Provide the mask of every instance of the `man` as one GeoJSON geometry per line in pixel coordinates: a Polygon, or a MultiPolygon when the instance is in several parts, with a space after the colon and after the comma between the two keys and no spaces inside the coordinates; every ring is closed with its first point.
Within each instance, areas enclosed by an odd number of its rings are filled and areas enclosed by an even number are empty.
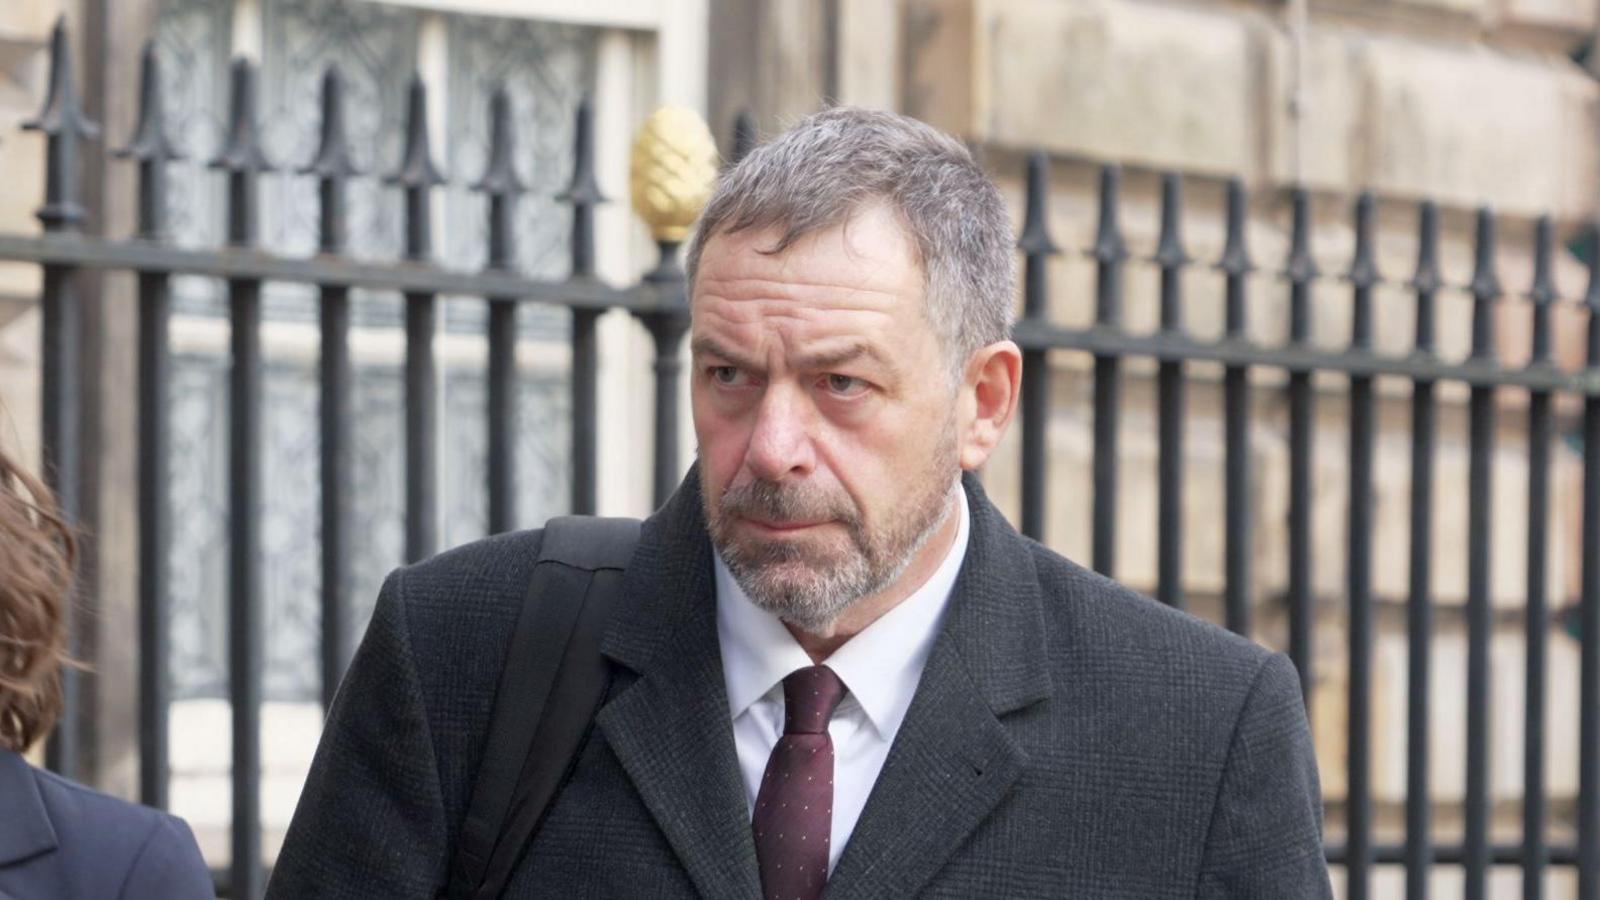
{"type": "MultiPolygon", "coordinates": [[[[1017,535],[975,480],[1013,418],[1022,358],[1011,340],[1014,247],[1001,196],[956,140],[896,115],[837,108],[815,115],[752,153],[724,177],[689,248],[693,414],[700,456],[676,495],[646,523],[602,647],[615,675],[590,737],[509,883],[507,897],[797,897],[1328,897],[1318,781],[1296,673],[1284,657],[1120,587],[1017,535]]],[[[541,538],[535,531],[485,540],[393,574],[335,706],[272,883],[275,897],[431,897],[444,886],[512,627],[541,538]]]]}

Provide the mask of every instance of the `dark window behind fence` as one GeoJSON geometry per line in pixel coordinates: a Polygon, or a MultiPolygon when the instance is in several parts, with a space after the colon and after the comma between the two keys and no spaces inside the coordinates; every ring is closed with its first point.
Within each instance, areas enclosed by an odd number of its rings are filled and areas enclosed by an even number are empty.
{"type": "MultiPolygon", "coordinates": [[[[1025,354],[1021,420],[1021,530],[1040,538],[1052,500],[1047,477],[1051,350],[1092,357],[1092,565],[1114,576],[1120,417],[1129,360],[1154,360],[1158,431],[1156,597],[1184,607],[1184,439],[1191,365],[1220,366],[1224,447],[1224,622],[1237,633],[1253,634],[1250,430],[1253,393],[1283,390],[1288,412],[1287,649],[1308,687],[1313,673],[1313,444],[1318,375],[1342,378],[1348,407],[1348,496],[1344,566],[1348,693],[1344,828],[1329,829],[1328,859],[1346,870],[1349,897],[1367,897],[1375,864],[1403,864],[1410,897],[1423,897],[1431,866],[1461,865],[1469,898],[1484,897],[1491,866],[1522,866],[1525,896],[1538,898],[1549,866],[1577,867],[1579,897],[1600,897],[1600,231],[1588,243],[1588,363],[1582,371],[1563,371],[1553,362],[1551,314],[1562,299],[1553,283],[1554,234],[1548,218],[1535,223],[1533,282],[1524,291],[1532,345],[1526,366],[1498,362],[1496,326],[1506,293],[1495,266],[1496,219],[1483,209],[1476,222],[1470,354],[1457,362],[1436,355],[1435,296],[1441,289],[1438,210],[1426,201],[1416,209],[1418,260],[1404,283],[1415,299],[1413,351],[1390,355],[1374,349],[1373,292],[1388,282],[1375,265],[1375,201],[1363,194],[1352,208],[1355,251],[1348,271],[1322,272],[1312,256],[1311,197],[1291,191],[1288,252],[1279,272],[1288,289],[1287,340],[1268,344],[1250,338],[1245,315],[1254,262],[1246,246],[1249,200],[1238,181],[1224,189],[1226,244],[1216,266],[1225,285],[1223,335],[1201,340],[1184,328],[1183,275],[1198,265],[1184,247],[1182,184],[1176,175],[1162,176],[1157,248],[1159,326],[1152,334],[1123,328],[1123,275],[1130,256],[1119,222],[1120,171],[1102,171],[1098,235],[1087,251],[1096,266],[1093,325],[1072,329],[1051,323],[1046,264],[1060,251],[1050,235],[1045,156],[1034,155],[1025,168],[1023,315],[1014,333],[1025,354]],[[1378,378],[1409,384],[1411,398],[1405,840],[1375,843],[1372,798],[1374,453],[1378,378]],[[1430,680],[1463,674],[1431,672],[1433,505],[1434,480],[1441,384],[1469,390],[1465,821],[1461,843],[1434,842],[1428,784],[1431,754],[1429,723],[1430,680]],[[1525,396],[1527,464],[1526,679],[1523,839],[1507,845],[1491,840],[1491,480],[1500,393],[1525,396]],[[1582,402],[1582,570],[1575,628],[1582,641],[1576,843],[1549,843],[1545,705],[1551,610],[1547,574],[1554,406],[1563,394],[1582,402]],[[1335,351],[1311,342],[1313,288],[1332,279],[1350,291],[1350,344],[1335,351]],[[1252,384],[1252,368],[1286,373],[1285,389],[1252,384]]],[[[521,187],[509,162],[518,145],[506,94],[489,97],[491,142],[478,189],[487,196],[486,267],[472,274],[434,265],[429,193],[441,181],[429,148],[424,86],[410,86],[401,165],[385,181],[402,199],[405,260],[367,264],[346,257],[346,190],[356,174],[344,141],[342,83],[332,70],[322,84],[322,139],[312,159],[273,162],[301,167],[320,197],[320,253],[307,259],[273,255],[257,249],[257,178],[268,166],[257,140],[252,67],[234,64],[225,141],[210,164],[226,187],[227,246],[184,250],[166,240],[166,166],[176,155],[161,128],[161,82],[154,53],[145,55],[140,125],[119,154],[138,166],[138,233],[127,240],[85,237],[77,181],[81,147],[98,133],[77,106],[66,34],[58,25],[45,110],[29,126],[48,140],[43,237],[0,235],[0,259],[41,266],[44,467],[69,514],[77,508],[77,430],[84,365],[75,338],[82,304],[77,275],[84,270],[126,271],[137,275],[140,797],[157,807],[167,804],[168,588],[163,571],[173,527],[167,507],[171,286],[174,276],[204,276],[225,284],[230,336],[227,403],[228,681],[233,721],[233,851],[230,871],[218,873],[219,890],[242,898],[262,893],[260,801],[262,407],[262,290],[270,282],[314,288],[321,340],[318,380],[321,507],[321,592],[321,668],[324,703],[331,697],[352,640],[346,582],[351,445],[351,291],[388,290],[404,296],[405,558],[416,561],[439,550],[434,339],[439,297],[482,298],[488,339],[485,495],[491,532],[516,523],[515,313],[522,303],[570,310],[570,508],[580,514],[596,509],[596,317],[613,308],[639,317],[656,341],[655,499],[662,500],[678,480],[679,345],[689,320],[675,242],[660,242],[660,265],[632,287],[612,287],[593,277],[596,185],[590,109],[576,110],[573,171],[560,199],[571,207],[570,275],[538,281],[518,274],[514,209],[521,187]]],[[[47,749],[50,765],[69,774],[80,770],[79,718],[69,713],[47,749]]],[[[753,128],[737,123],[734,156],[750,148],[753,128]]],[[[77,704],[76,679],[68,674],[68,703],[77,704]]]]}

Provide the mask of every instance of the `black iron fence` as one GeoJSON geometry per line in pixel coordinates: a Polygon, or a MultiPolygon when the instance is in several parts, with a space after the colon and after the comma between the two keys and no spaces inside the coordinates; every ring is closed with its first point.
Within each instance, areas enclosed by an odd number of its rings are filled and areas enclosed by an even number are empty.
{"type": "MultiPolygon", "coordinates": [[[[1349,692],[1345,828],[1327,856],[1346,870],[1350,898],[1367,897],[1375,864],[1404,864],[1409,897],[1422,897],[1435,864],[1463,866],[1468,898],[1484,897],[1492,865],[1521,866],[1526,897],[1540,897],[1548,866],[1577,867],[1579,897],[1600,897],[1600,230],[1588,251],[1588,362],[1582,372],[1560,370],[1552,357],[1553,231],[1549,218],[1535,224],[1531,362],[1513,369],[1496,361],[1496,308],[1504,293],[1495,266],[1496,220],[1486,208],[1478,214],[1470,355],[1452,362],[1435,353],[1435,296],[1441,289],[1438,212],[1430,202],[1419,207],[1414,350],[1402,356],[1374,348],[1375,203],[1365,194],[1354,205],[1350,346],[1334,352],[1311,343],[1311,289],[1328,278],[1312,260],[1310,195],[1291,191],[1288,341],[1268,346],[1247,337],[1247,197],[1239,181],[1226,188],[1226,247],[1217,265],[1225,282],[1225,329],[1220,339],[1198,339],[1185,330],[1181,275],[1194,266],[1181,238],[1182,185],[1176,174],[1163,176],[1158,250],[1160,325],[1153,334],[1122,327],[1123,275],[1129,255],[1119,224],[1120,170],[1107,166],[1101,176],[1094,325],[1065,329],[1048,316],[1047,261],[1060,252],[1047,229],[1049,192],[1045,157],[1034,154],[1026,169],[1024,314],[1014,333],[1025,354],[1022,418],[1022,531],[1041,536],[1048,504],[1049,350],[1071,350],[1093,357],[1092,564],[1112,575],[1124,363],[1136,357],[1155,360],[1158,419],[1157,597],[1174,607],[1186,604],[1182,568],[1186,367],[1197,362],[1223,366],[1225,625],[1252,634],[1250,417],[1253,367],[1286,372],[1289,428],[1288,651],[1308,686],[1313,682],[1312,463],[1316,373],[1337,373],[1348,379],[1349,477],[1346,570],[1349,692]],[[1378,377],[1408,381],[1412,396],[1405,841],[1375,844],[1372,799],[1374,382],[1378,377]],[[1431,828],[1429,702],[1433,588],[1430,561],[1439,386],[1450,381],[1470,388],[1465,829],[1461,844],[1438,845],[1431,828]],[[1490,519],[1497,390],[1526,391],[1528,464],[1524,830],[1520,844],[1494,844],[1490,827],[1490,519]],[[1575,844],[1551,845],[1545,766],[1550,463],[1555,397],[1583,398],[1580,771],[1575,844]]],[[[345,187],[355,173],[344,146],[338,73],[324,79],[321,147],[301,172],[320,186],[320,254],[310,259],[285,258],[256,249],[256,177],[269,167],[256,142],[251,66],[235,63],[226,144],[211,165],[227,178],[227,247],[181,250],[163,242],[164,169],[176,154],[161,132],[157,59],[146,51],[139,126],[120,154],[139,166],[138,234],[126,240],[85,236],[77,183],[80,143],[97,135],[74,96],[67,37],[59,26],[53,39],[49,98],[32,127],[48,141],[43,237],[0,235],[0,259],[42,266],[44,468],[69,514],[75,509],[81,361],[74,339],[81,306],[77,274],[86,269],[136,272],[138,305],[139,691],[140,799],[160,807],[167,803],[167,590],[162,567],[170,531],[164,467],[170,278],[206,275],[226,283],[231,333],[229,484],[229,680],[233,722],[232,869],[218,874],[219,889],[232,896],[256,897],[262,888],[259,779],[262,660],[260,508],[261,291],[264,282],[308,283],[319,290],[323,702],[339,679],[349,629],[343,583],[350,434],[350,291],[363,288],[399,291],[405,304],[405,556],[414,561],[436,552],[434,306],[441,295],[479,296],[488,306],[488,497],[491,532],[514,523],[514,314],[519,303],[555,304],[572,310],[572,510],[593,512],[596,486],[596,318],[607,309],[627,309],[648,327],[656,346],[655,498],[661,501],[677,482],[679,346],[689,320],[676,243],[661,241],[659,265],[632,287],[612,287],[594,278],[594,208],[602,199],[595,180],[590,110],[578,108],[574,170],[563,199],[573,207],[570,277],[559,281],[530,280],[515,273],[510,216],[520,188],[511,165],[513,123],[503,93],[492,98],[492,144],[487,172],[475,187],[488,196],[488,267],[480,273],[450,272],[431,264],[428,195],[441,179],[430,158],[423,85],[412,84],[404,159],[388,180],[405,197],[406,259],[398,264],[363,263],[344,257],[345,187]]],[[[71,774],[80,752],[75,716],[69,714],[49,745],[49,764],[71,774]]],[[[735,157],[750,147],[753,131],[744,119],[735,128],[735,157]]]]}

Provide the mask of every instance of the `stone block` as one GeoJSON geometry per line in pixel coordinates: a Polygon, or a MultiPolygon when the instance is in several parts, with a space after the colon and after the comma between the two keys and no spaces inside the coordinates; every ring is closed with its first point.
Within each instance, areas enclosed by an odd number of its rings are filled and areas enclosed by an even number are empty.
{"type": "MultiPolygon", "coordinates": [[[[1469,20],[1480,21],[1489,16],[1494,6],[1494,0],[1398,0],[1392,4],[1397,20],[1402,18],[1415,23],[1428,24],[1430,15],[1436,17],[1440,13],[1469,20]]],[[[1433,24],[1437,27],[1436,19],[1433,24]]]]}
{"type": "Polygon", "coordinates": [[[973,136],[977,73],[973,64],[975,44],[974,27],[974,0],[905,0],[903,16],[902,83],[904,112],[940,128],[963,137],[973,136]]]}
{"type": "Polygon", "coordinates": [[[1467,50],[1391,40],[1373,40],[1364,52],[1360,88],[1367,99],[1362,159],[1353,169],[1360,181],[1386,194],[1434,197],[1444,203],[1468,207],[1487,202],[1503,213],[1534,214],[1548,210],[1565,219],[1589,216],[1597,200],[1592,175],[1596,165],[1597,102],[1600,86],[1564,61],[1522,60],[1485,49],[1467,50]]]}
{"type": "Polygon", "coordinates": [[[1600,7],[1594,0],[1499,0],[1497,22],[1500,27],[1521,26],[1563,32],[1573,38],[1581,38],[1594,30],[1600,7]]]}
{"type": "MultiPolygon", "coordinates": [[[[1270,116],[1266,124],[1271,178],[1280,185],[1300,181],[1314,188],[1345,191],[1369,187],[1389,196],[1432,197],[1445,204],[1468,208],[1487,202],[1503,212],[1530,214],[1548,210],[1566,218],[1587,216],[1593,209],[1597,85],[1560,55],[1518,57],[1479,46],[1409,41],[1354,28],[1315,28],[1308,37],[1300,110],[1295,110],[1295,62],[1292,45],[1277,35],[1269,43],[1270,116]]],[[[1594,0],[1540,0],[1554,4],[1594,0]]]]}
{"type": "Polygon", "coordinates": [[[1300,183],[1315,189],[1342,191],[1359,181],[1357,154],[1362,140],[1363,104],[1358,88],[1364,44],[1343,28],[1318,28],[1308,31],[1305,58],[1297,74],[1293,46],[1285,34],[1275,34],[1268,43],[1270,107],[1265,124],[1269,146],[1269,173],[1278,184],[1300,183]],[[1298,78],[1305,79],[1298,109],[1294,104],[1298,78]]]}
{"type": "Polygon", "coordinates": [[[10,2],[0,5],[0,39],[17,39],[40,40],[47,38],[56,21],[65,11],[65,3],[61,0],[20,0],[20,2],[10,2]]]}
{"type": "Polygon", "coordinates": [[[871,0],[847,0],[840,6],[840,20],[838,88],[840,102],[882,109],[895,109],[900,91],[899,10],[895,4],[871,0]]]}
{"type": "Polygon", "coordinates": [[[985,3],[973,35],[977,43],[974,77],[979,80],[971,120],[974,136],[1017,148],[1045,148],[1058,153],[1229,175],[1255,168],[1262,93],[1258,76],[1266,55],[1256,18],[1232,13],[1121,0],[1093,0],[1069,4],[1025,0],[985,3]]]}

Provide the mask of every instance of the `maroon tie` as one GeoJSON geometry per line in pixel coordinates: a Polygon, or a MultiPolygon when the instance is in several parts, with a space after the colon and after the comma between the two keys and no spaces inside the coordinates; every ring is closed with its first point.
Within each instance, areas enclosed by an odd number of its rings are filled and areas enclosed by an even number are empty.
{"type": "Polygon", "coordinates": [[[832,714],[845,693],[845,686],[832,670],[824,666],[813,666],[795,671],[784,679],[785,709],[785,730],[771,754],[758,795],[752,824],[765,900],[813,900],[820,896],[827,881],[833,797],[834,749],[827,730],[832,714]]]}

